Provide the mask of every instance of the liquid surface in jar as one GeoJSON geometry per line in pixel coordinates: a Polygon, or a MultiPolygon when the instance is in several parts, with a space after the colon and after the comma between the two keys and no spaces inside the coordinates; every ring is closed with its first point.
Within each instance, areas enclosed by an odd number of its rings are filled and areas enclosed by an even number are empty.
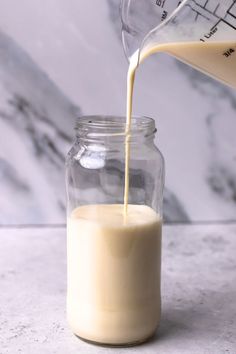
{"type": "Polygon", "coordinates": [[[102,343],[119,344],[130,343],[146,339],[155,331],[160,319],[160,274],[161,252],[161,217],[150,208],[142,205],[129,205],[125,224],[123,214],[123,204],[115,205],[102,205],[89,205],[76,208],[71,214],[67,222],[68,281],[67,306],[68,321],[74,333],[88,340],[102,343]]]}

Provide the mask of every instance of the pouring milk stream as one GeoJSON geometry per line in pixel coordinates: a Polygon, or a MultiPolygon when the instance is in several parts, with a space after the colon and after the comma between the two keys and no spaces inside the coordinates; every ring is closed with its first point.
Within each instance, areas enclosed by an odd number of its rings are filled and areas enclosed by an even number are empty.
{"type": "Polygon", "coordinates": [[[130,62],[127,77],[127,97],[125,157],[125,180],[124,203],[124,216],[127,212],[129,188],[130,132],[132,113],[132,104],[133,90],[136,70],[143,60],[154,53],[163,52],[171,55],[216,79],[236,89],[236,0],[186,0],[182,1],[174,0],[148,0],[144,1],[136,0],[123,0],[122,5],[123,37],[124,48],[128,57],[130,62]],[[154,15],[157,26],[145,34],[145,28],[147,31],[149,18],[153,21],[154,15]]]}

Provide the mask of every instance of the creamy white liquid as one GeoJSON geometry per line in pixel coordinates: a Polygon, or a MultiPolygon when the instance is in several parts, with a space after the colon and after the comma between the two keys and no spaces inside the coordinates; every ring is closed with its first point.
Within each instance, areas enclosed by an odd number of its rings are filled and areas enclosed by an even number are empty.
{"type": "Polygon", "coordinates": [[[138,205],[129,205],[125,223],[124,224],[123,205],[90,205],[79,207],[73,211],[67,222],[68,281],[67,308],[68,321],[74,333],[83,338],[97,342],[111,344],[126,344],[144,340],[154,333],[160,321],[160,276],[161,254],[161,219],[150,207],[138,205]]]}
{"type": "Polygon", "coordinates": [[[127,76],[127,103],[126,126],[126,136],[125,175],[124,204],[124,214],[126,213],[128,204],[129,186],[129,171],[130,149],[129,138],[131,122],[132,112],[133,88],[134,87],[135,73],[138,66],[144,59],[153,54],[159,52],[164,52],[174,56],[186,63],[225,83],[234,88],[236,88],[236,42],[212,42],[208,43],[198,42],[187,42],[183,43],[170,43],[155,45],[143,49],[140,53],[140,58],[138,51],[134,53],[130,60],[130,64],[127,76]]]}
{"type": "MultiPolygon", "coordinates": [[[[144,49],[140,55],[140,62],[152,54],[159,52],[165,52],[196,68],[234,88],[236,88],[236,42],[212,42],[206,43],[200,42],[167,43],[155,46],[144,49]]],[[[135,64],[131,64],[132,67],[135,64]]]]}

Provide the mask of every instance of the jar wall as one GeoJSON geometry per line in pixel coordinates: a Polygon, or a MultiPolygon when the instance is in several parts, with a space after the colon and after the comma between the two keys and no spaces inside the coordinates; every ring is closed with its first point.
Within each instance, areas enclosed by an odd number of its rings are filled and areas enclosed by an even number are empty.
{"type": "MultiPolygon", "coordinates": [[[[93,204],[122,204],[124,200],[125,168],[125,147],[124,138],[116,141],[111,137],[94,142],[89,142],[84,139],[77,138],[74,145],[68,155],[66,163],[66,179],[68,202],[68,215],[75,208],[82,205],[93,204]]],[[[129,181],[130,181],[129,196],[129,203],[145,205],[149,206],[162,216],[162,206],[164,175],[164,160],[161,153],[154,144],[153,137],[146,138],[140,137],[135,141],[131,141],[130,146],[131,153],[130,158],[129,181]]]]}

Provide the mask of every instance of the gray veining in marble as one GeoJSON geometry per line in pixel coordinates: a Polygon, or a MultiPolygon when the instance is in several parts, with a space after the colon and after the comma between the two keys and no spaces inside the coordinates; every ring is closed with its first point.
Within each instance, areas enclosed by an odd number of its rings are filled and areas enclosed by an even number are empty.
{"type": "Polygon", "coordinates": [[[2,138],[0,144],[0,169],[1,177],[0,192],[1,196],[0,203],[0,224],[15,224],[31,222],[36,223],[59,222],[64,219],[65,209],[65,200],[64,191],[59,193],[57,188],[64,187],[64,165],[65,155],[69,149],[72,141],[73,127],[76,117],[80,112],[79,108],[72,104],[44,73],[40,70],[25,52],[19,48],[5,33],[0,32],[0,89],[1,93],[0,102],[0,126],[2,138]]]}
{"type": "Polygon", "coordinates": [[[42,354],[115,353],[133,353],[152,354],[156,353],[175,354],[235,354],[236,350],[236,258],[236,224],[226,225],[213,225],[165,226],[163,238],[162,299],[162,320],[160,330],[153,340],[141,346],[125,349],[112,349],[93,346],[85,343],[73,336],[67,327],[65,316],[66,278],[66,251],[65,228],[28,228],[16,229],[4,228],[0,229],[0,284],[1,288],[0,307],[0,354],[42,354]]]}

